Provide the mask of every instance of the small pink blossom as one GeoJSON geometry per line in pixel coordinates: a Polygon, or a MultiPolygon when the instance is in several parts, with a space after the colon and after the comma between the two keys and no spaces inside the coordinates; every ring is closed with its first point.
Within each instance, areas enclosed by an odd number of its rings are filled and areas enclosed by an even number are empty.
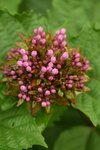
{"type": "Polygon", "coordinates": [[[27,69],[26,70],[29,72],[33,71],[32,70],[30,66],[29,66],[25,68],[27,69]]]}
{"type": "Polygon", "coordinates": [[[47,70],[48,69],[44,66],[42,66],[41,71],[43,73],[45,73],[47,70]]]}
{"type": "Polygon", "coordinates": [[[37,55],[37,51],[32,51],[31,55],[34,57],[38,56],[37,55]]]}
{"type": "Polygon", "coordinates": [[[50,91],[48,90],[46,90],[45,93],[46,96],[49,96],[50,95],[50,91]]]}
{"type": "Polygon", "coordinates": [[[58,73],[58,69],[54,68],[53,70],[52,68],[52,74],[57,75],[58,73]]]}
{"type": "Polygon", "coordinates": [[[17,65],[21,67],[22,65],[23,67],[23,62],[19,60],[18,62],[17,60],[17,65]]]}
{"type": "Polygon", "coordinates": [[[24,92],[27,92],[27,90],[26,86],[22,85],[21,87],[20,85],[20,90],[24,92]]]}
{"type": "Polygon", "coordinates": [[[46,107],[47,105],[47,103],[46,102],[42,102],[41,105],[42,107],[46,107]]]}
{"type": "Polygon", "coordinates": [[[50,56],[54,55],[53,54],[53,49],[52,51],[51,49],[47,51],[47,55],[50,56]]]}
{"type": "Polygon", "coordinates": [[[54,56],[51,57],[51,62],[54,63],[56,62],[56,57],[54,56]]]}

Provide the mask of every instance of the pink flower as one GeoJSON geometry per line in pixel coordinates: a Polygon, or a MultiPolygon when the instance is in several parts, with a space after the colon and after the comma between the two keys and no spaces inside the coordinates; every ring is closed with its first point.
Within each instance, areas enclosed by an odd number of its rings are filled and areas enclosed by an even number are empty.
{"type": "Polygon", "coordinates": [[[70,89],[74,86],[72,84],[68,84],[68,88],[70,89]]]}
{"type": "Polygon", "coordinates": [[[52,68],[52,74],[57,75],[58,73],[58,69],[54,68],[53,70],[52,68]]]}
{"type": "Polygon", "coordinates": [[[29,72],[33,71],[32,70],[30,66],[29,66],[25,68],[27,69],[26,70],[29,72]]]}
{"type": "Polygon", "coordinates": [[[73,80],[69,80],[68,83],[71,84],[73,83],[73,80]]]}
{"type": "Polygon", "coordinates": [[[75,54],[75,58],[80,58],[80,53],[76,53],[78,54],[75,54]]]}
{"type": "Polygon", "coordinates": [[[61,34],[65,34],[66,33],[66,29],[64,28],[63,27],[60,31],[61,34]]]}
{"type": "Polygon", "coordinates": [[[60,35],[56,38],[60,41],[63,41],[64,37],[63,39],[63,35],[60,35]]]}
{"type": "Polygon", "coordinates": [[[51,89],[51,93],[55,94],[56,92],[56,90],[55,89],[51,89]]]}
{"type": "Polygon", "coordinates": [[[79,62],[77,62],[76,65],[77,67],[81,67],[83,65],[79,62]]]}
{"type": "Polygon", "coordinates": [[[19,81],[19,85],[22,85],[23,83],[23,81],[19,81]]]}
{"type": "Polygon", "coordinates": [[[36,44],[36,40],[34,38],[32,41],[32,44],[36,44]]]}
{"type": "Polygon", "coordinates": [[[27,55],[23,55],[23,60],[26,61],[28,60],[28,56],[27,55]]]}
{"type": "Polygon", "coordinates": [[[19,60],[18,62],[17,60],[17,65],[21,67],[23,64],[23,62],[19,60]]]}
{"type": "Polygon", "coordinates": [[[39,27],[38,30],[39,33],[41,34],[43,31],[43,27],[39,27]]]}
{"type": "Polygon", "coordinates": [[[45,91],[45,96],[49,96],[50,95],[50,91],[48,90],[45,91]]]}
{"type": "Polygon", "coordinates": [[[65,47],[67,45],[66,41],[64,41],[61,43],[61,47],[65,47]]]}
{"type": "Polygon", "coordinates": [[[13,75],[12,78],[15,79],[18,77],[15,75],[13,75]]]}
{"type": "Polygon", "coordinates": [[[46,101],[46,105],[49,106],[50,106],[50,102],[48,101],[46,101]]]}
{"type": "Polygon", "coordinates": [[[54,42],[54,46],[58,46],[58,41],[56,39],[54,42]]]}
{"type": "Polygon", "coordinates": [[[24,55],[25,53],[26,55],[26,51],[23,49],[19,49],[20,54],[24,55]]]}
{"type": "Polygon", "coordinates": [[[43,91],[41,87],[39,87],[38,90],[38,92],[42,93],[41,92],[43,91]]]}
{"type": "Polygon", "coordinates": [[[27,96],[25,94],[21,97],[24,99],[26,99],[27,96]]]}
{"type": "Polygon", "coordinates": [[[37,34],[38,33],[38,29],[34,29],[34,33],[37,34]]]}
{"type": "Polygon", "coordinates": [[[51,57],[53,54],[53,49],[52,51],[51,49],[47,51],[47,55],[51,57]]]}
{"type": "Polygon", "coordinates": [[[61,69],[61,65],[59,63],[57,66],[58,69],[61,69]]]}
{"type": "Polygon", "coordinates": [[[50,66],[48,66],[47,69],[48,72],[51,72],[52,71],[52,67],[50,66]]]}
{"type": "Polygon", "coordinates": [[[23,66],[26,67],[30,66],[29,65],[29,63],[27,62],[23,62],[23,66]]]}
{"type": "Polygon", "coordinates": [[[73,61],[75,62],[79,62],[80,60],[80,58],[77,58],[73,61]]]}
{"type": "Polygon", "coordinates": [[[41,39],[40,42],[43,46],[46,42],[46,39],[41,39]]]}
{"type": "Polygon", "coordinates": [[[26,86],[22,85],[21,87],[20,85],[20,90],[24,92],[27,92],[27,90],[26,86]]]}
{"type": "Polygon", "coordinates": [[[19,96],[17,97],[22,98],[22,94],[21,93],[17,95],[19,96]]]}
{"type": "Polygon", "coordinates": [[[64,52],[61,57],[60,59],[63,61],[69,57],[69,56],[68,52],[64,52]]]}
{"type": "Polygon", "coordinates": [[[37,102],[41,102],[42,101],[41,97],[38,97],[37,100],[37,102]]]}
{"type": "Polygon", "coordinates": [[[56,57],[54,56],[51,57],[51,62],[54,63],[56,62],[56,57]]]}
{"type": "Polygon", "coordinates": [[[15,71],[11,71],[11,73],[10,71],[11,75],[15,75],[15,71]]]}
{"type": "Polygon", "coordinates": [[[53,76],[49,76],[48,78],[51,82],[54,78],[53,76]]]}
{"type": "Polygon", "coordinates": [[[46,102],[42,102],[41,105],[42,107],[46,107],[47,106],[46,102]]]}
{"type": "Polygon", "coordinates": [[[50,34],[52,33],[46,32],[45,33],[43,27],[39,27],[35,29],[34,28],[34,32],[30,39],[29,43],[26,45],[28,46],[26,50],[21,48],[15,48],[10,51],[8,55],[8,59],[7,64],[4,69],[4,75],[6,80],[7,78],[8,85],[10,80],[12,87],[17,86],[16,95],[20,101],[21,98],[22,99],[27,102],[31,102],[35,104],[34,107],[38,107],[39,106],[45,108],[46,106],[46,111],[48,111],[52,105],[50,104],[62,103],[63,101],[61,97],[63,96],[64,99],[66,99],[65,92],[70,91],[73,93],[79,91],[80,93],[82,92],[86,82],[85,77],[86,73],[89,68],[90,65],[88,60],[80,53],[78,49],[74,48],[70,48],[67,46],[66,37],[67,37],[66,33],[66,29],[63,28],[57,31],[55,35],[50,34]],[[19,90],[19,94],[17,93],[19,90]]]}
{"type": "Polygon", "coordinates": [[[32,51],[31,55],[34,57],[38,56],[37,55],[37,51],[32,51]]]}
{"type": "Polygon", "coordinates": [[[29,102],[30,101],[30,97],[26,97],[26,101],[29,102]]]}
{"type": "Polygon", "coordinates": [[[43,79],[44,78],[44,74],[40,74],[40,78],[43,79]]]}
{"type": "Polygon", "coordinates": [[[30,85],[28,85],[28,89],[32,89],[32,86],[30,85]]]}
{"type": "Polygon", "coordinates": [[[51,61],[48,65],[48,66],[53,67],[53,63],[51,61]]]}
{"type": "Polygon", "coordinates": [[[41,72],[44,73],[47,71],[47,68],[43,66],[42,65],[41,72]]]}

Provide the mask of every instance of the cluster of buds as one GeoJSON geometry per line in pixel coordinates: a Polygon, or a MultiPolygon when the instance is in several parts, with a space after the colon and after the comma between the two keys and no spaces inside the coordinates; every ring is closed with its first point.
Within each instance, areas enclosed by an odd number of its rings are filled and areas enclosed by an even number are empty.
{"type": "Polygon", "coordinates": [[[87,82],[89,78],[86,74],[90,67],[89,62],[80,52],[78,49],[72,48],[68,48],[66,40],[66,29],[62,29],[58,30],[54,36],[49,33],[45,33],[43,28],[39,26],[39,28],[34,29],[33,33],[29,40],[24,40],[28,42],[26,42],[27,47],[26,49],[22,47],[12,49],[9,53],[8,56],[8,62],[5,66],[4,73],[5,78],[6,78],[9,85],[12,83],[13,87],[12,89],[8,89],[13,93],[13,89],[17,87],[15,94],[18,98],[18,102],[22,100],[22,101],[31,102],[37,106],[48,108],[53,104],[66,104],[70,101],[71,103],[71,99],[68,94],[69,92],[75,95],[76,92],[81,92],[85,90],[85,82],[87,82]]]}

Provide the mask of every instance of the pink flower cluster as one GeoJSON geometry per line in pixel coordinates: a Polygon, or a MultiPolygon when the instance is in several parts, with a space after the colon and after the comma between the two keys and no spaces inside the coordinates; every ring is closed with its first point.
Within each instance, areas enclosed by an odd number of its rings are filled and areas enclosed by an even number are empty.
{"type": "Polygon", "coordinates": [[[76,49],[70,48],[72,49],[68,49],[66,39],[66,29],[61,29],[56,32],[56,35],[53,36],[47,33],[45,33],[43,28],[39,26],[39,28],[34,29],[34,33],[31,39],[30,40],[28,49],[18,48],[12,49],[10,53],[8,55],[8,63],[5,67],[4,72],[5,77],[11,82],[17,86],[18,86],[18,90],[16,92],[16,97],[17,95],[19,100],[22,99],[25,101],[30,102],[28,101],[33,101],[38,104],[42,107],[50,107],[51,104],[55,103],[59,103],[59,99],[63,100],[62,99],[58,93],[60,88],[63,94],[63,99],[66,99],[66,92],[64,91],[69,91],[73,92],[78,91],[82,91],[84,88],[84,80],[86,72],[89,68],[89,61],[84,58],[80,52],[76,49]]]}
{"type": "Polygon", "coordinates": [[[45,45],[46,41],[46,35],[44,31],[43,27],[39,27],[39,28],[34,29],[34,36],[32,40],[32,44],[33,46],[38,45],[42,46],[43,47],[45,45]]]}
{"type": "Polygon", "coordinates": [[[81,54],[76,52],[74,52],[73,55],[73,60],[72,65],[80,68],[84,71],[88,70],[88,69],[90,65],[89,66],[89,61],[84,58],[82,62],[81,61],[81,54]]]}
{"type": "Polygon", "coordinates": [[[64,49],[67,44],[66,41],[66,29],[62,28],[62,29],[57,31],[55,37],[54,35],[54,39],[53,46],[56,47],[60,48],[61,50],[64,49]]]}

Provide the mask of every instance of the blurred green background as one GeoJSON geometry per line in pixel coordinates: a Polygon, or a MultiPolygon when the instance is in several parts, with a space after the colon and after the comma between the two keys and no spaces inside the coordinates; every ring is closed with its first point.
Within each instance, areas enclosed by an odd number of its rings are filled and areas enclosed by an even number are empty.
{"type": "MultiPolygon", "coordinates": [[[[41,17],[47,18],[46,19],[50,26],[47,28],[54,30],[59,27],[65,27],[67,23],[69,37],[73,36],[79,33],[82,29],[85,24],[89,24],[93,25],[96,30],[100,29],[100,0],[0,0],[0,9],[6,11],[15,16],[19,13],[23,15],[24,17],[24,14],[37,14],[41,17]]],[[[48,145],[48,149],[41,146],[32,146],[34,147],[28,150],[100,150],[100,142],[99,127],[95,128],[89,119],[83,114],[81,112],[70,107],[67,111],[64,111],[59,119],[49,126],[47,127],[43,133],[44,136],[48,145]]],[[[21,22],[20,18],[18,18],[21,22]]]]}

